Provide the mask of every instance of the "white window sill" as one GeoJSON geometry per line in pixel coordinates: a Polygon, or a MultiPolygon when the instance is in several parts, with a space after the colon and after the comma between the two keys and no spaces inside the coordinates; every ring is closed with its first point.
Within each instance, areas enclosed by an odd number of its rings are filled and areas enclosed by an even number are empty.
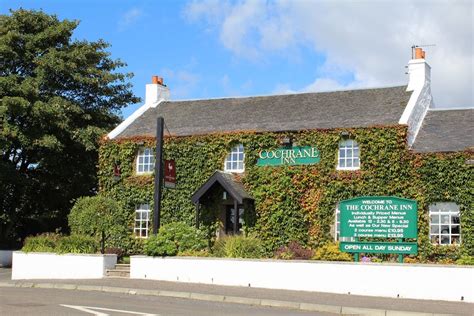
{"type": "Polygon", "coordinates": [[[437,246],[461,246],[461,243],[451,244],[445,244],[431,243],[432,245],[437,246]]]}
{"type": "Polygon", "coordinates": [[[245,171],[244,169],[228,170],[224,169],[224,172],[229,173],[244,173],[245,171]]]}
{"type": "Polygon", "coordinates": [[[336,170],[343,171],[353,171],[360,170],[360,167],[336,167],[336,170]]]}
{"type": "Polygon", "coordinates": [[[134,174],[139,175],[151,175],[155,172],[151,171],[153,172],[137,172],[134,174]]]}

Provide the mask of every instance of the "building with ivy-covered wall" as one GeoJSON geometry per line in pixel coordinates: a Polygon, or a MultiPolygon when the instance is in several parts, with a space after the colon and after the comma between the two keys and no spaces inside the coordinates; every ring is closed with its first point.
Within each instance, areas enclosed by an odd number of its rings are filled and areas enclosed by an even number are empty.
{"type": "Polygon", "coordinates": [[[169,101],[170,92],[158,76],[146,88],[146,103],[117,127],[103,141],[100,150],[99,175],[101,192],[121,202],[130,213],[130,230],[135,236],[146,238],[151,232],[154,186],[154,154],[157,117],[162,116],[165,122],[164,159],[176,161],[176,189],[164,189],[160,222],[180,221],[206,228],[218,237],[243,232],[251,232],[263,240],[269,251],[294,240],[311,247],[339,239],[338,201],[361,196],[393,196],[416,200],[418,204],[418,233],[419,257],[434,261],[439,256],[463,253],[474,255],[473,215],[474,205],[474,152],[473,109],[437,110],[433,105],[430,84],[430,67],[418,50],[416,57],[408,63],[409,83],[405,86],[331,92],[179,101],[169,101]]]}

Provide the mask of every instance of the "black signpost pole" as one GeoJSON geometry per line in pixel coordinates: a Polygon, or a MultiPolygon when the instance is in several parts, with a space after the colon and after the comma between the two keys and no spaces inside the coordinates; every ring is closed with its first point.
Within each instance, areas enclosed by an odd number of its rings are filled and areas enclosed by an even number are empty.
{"type": "MultiPolygon", "coordinates": [[[[358,252],[357,251],[354,255],[354,262],[359,262],[359,258],[360,256],[358,252]]],[[[358,242],[359,240],[359,238],[357,237],[355,237],[355,241],[358,242]]]]}
{"type": "MultiPolygon", "coordinates": [[[[399,263],[403,263],[403,254],[399,254],[398,259],[399,263]]],[[[402,243],[403,241],[402,237],[401,239],[398,239],[398,242],[402,243]]]]}
{"type": "Polygon", "coordinates": [[[161,205],[162,190],[163,178],[163,148],[163,141],[164,121],[163,117],[157,117],[156,143],[155,171],[154,192],[154,201],[153,224],[153,233],[155,236],[158,232],[160,227],[161,205]]]}

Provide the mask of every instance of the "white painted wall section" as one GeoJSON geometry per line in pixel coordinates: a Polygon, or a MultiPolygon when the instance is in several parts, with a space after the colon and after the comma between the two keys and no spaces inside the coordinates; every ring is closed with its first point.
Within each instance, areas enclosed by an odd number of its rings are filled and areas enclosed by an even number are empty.
{"type": "Polygon", "coordinates": [[[474,267],[395,264],[341,263],[310,261],[251,260],[237,259],[201,258],[169,258],[138,256],[131,256],[131,278],[224,285],[293,290],[374,296],[437,300],[460,301],[474,302],[474,267]]]}
{"type": "Polygon", "coordinates": [[[12,273],[12,280],[21,279],[97,279],[105,277],[105,270],[114,268],[117,261],[117,256],[113,254],[101,255],[77,254],[32,253],[18,252],[13,252],[12,273]]]}

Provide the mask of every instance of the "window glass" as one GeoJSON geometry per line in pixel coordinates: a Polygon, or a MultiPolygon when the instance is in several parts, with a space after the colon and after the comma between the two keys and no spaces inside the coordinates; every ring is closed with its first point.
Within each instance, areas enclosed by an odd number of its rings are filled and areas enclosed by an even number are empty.
{"type": "Polygon", "coordinates": [[[143,205],[139,205],[135,211],[135,218],[134,233],[136,237],[143,238],[147,238],[148,236],[148,232],[150,224],[150,208],[148,204],[141,204],[143,205]]]}
{"type": "Polygon", "coordinates": [[[356,170],[360,168],[359,148],[357,142],[351,139],[341,141],[339,144],[338,157],[338,164],[337,169],[342,170],[356,170]]]}
{"type": "Polygon", "coordinates": [[[244,148],[242,144],[238,144],[240,145],[235,146],[227,156],[224,163],[224,171],[231,172],[244,172],[245,167],[244,162],[245,159],[244,148]]]}
{"type": "Polygon", "coordinates": [[[460,222],[460,210],[458,205],[450,202],[435,203],[429,206],[430,228],[430,239],[432,243],[445,245],[458,244],[461,242],[460,222]]]}
{"type": "Polygon", "coordinates": [[[149,148],[143,148],[138,151],[137,162],[137,167],[136,169],[138,174],[143,173],[149,173],[153,172],[155,163],[155,159],[153,150],[149,148]]]}

